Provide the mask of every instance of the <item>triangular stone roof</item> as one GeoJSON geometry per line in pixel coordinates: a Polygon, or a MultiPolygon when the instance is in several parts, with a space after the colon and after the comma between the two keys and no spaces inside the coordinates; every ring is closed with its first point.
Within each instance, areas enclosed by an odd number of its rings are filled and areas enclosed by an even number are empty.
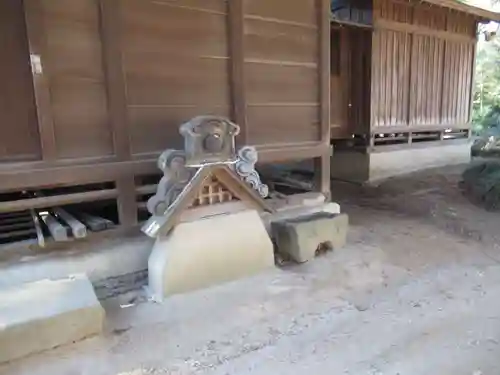
{"type": "Polygon", "coordinates": [[[232,198],[242,201],[251,208],[263,212],[274,212],[274,209],[247,184],[226,164],[208,164],[200,167],[172,204],[168,208],[164,215],[160,216],[152,216],[142,228],[143,232],[153,237],[160,232],[164,234],[168,233],[173,227],[179,223],[182,213],[192,207],[199,198],[203,191],[203,187],[213,179],[222,185],[232,198]]]}

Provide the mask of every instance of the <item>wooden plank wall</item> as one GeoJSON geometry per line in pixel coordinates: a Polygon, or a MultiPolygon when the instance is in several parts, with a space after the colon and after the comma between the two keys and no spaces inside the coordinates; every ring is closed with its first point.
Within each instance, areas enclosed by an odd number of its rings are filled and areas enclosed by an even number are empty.
{"type": "Polygon", "coordinates": [[[8,148],[0,142],[0,160],[13,156],[22,158],[23,164],[0,163],[0,192],[46,186],[51,187],[110,181],[116,184],[120,217],[130,225],[136,221],[134,176],[154,173],[157,155],[167,147],[182,147],[178,126],[196,115],[210,114],[230,117],[244,127],[238,143],[253,144],[259,147],[261,161],[268,162],[314,158],[320,161],[322,191],[329,191],[330,112],[329,103],[329,0],[302,0],[292,4],[286,0],[25,0],[21,2],[9,0],[4,5],[17,6],[19,29],[16,35],[24,45],[12,47],[11,40],[0,38],[0,48],[20,47],[20,58],[28,64],[32,55],[32,72],[25,71],[29,100],[23,101],[27,112],[20,117],[11,119],[18,125],[19,134],[12,131],[9,135],[24,142],[19,149],[8,148]],[[34,104],[37,112],[27,120],[29,106],[34,104]]]}
{"type": "Polygon", "coordinates": [[[238,51],[230,48],[231,38],[228,1],[220,0],[179,2],[170,0],[151,1],[123,0],[123,62],[127,91],[127,104],[132,154],[142,154],[160,151],[168,145],[180,146],[179,124],[198,114],[209,114],[229,116],[233,113],[231,93],[237,94],[228,65],[241,58],[242,87],[239,94],[244,96],[244,122],[249,125],[243,135],[248,143],[256,145],[284,144],[288,142],[319,141],[318,49],[318,22],[316,0],[305,0],[291,6],[282,0],[246,0],[242,2],[242,24],[233,26],[242,28],[242,56],[237,56],[238,51]]]}
{"type": "Polygon", "coordinates": [[[228,62],[227,11],[226,0],[193,0],[184,2],[167,0],[123,0],[122,5],[123,29],[122,44],[124,72],[127,90],[127,104],[132,154],[138,154],[163,150],[167,147],[178,147],[183,145],[177,128],[181,123],[197,115],[206,114],[228,116],[230,112],[228,62]]]}
{"type": "Polygon", "coordinates": [[[472,16],[448,9],[422,4],[414,5],[410,3],[385,0],[376,0],[374,12],[373,62],[372,67],[372,97],[371,122],[372,132],[399,131],[440,130],[448,128],[467,129],[470,125],[470,100],[472,88],[471,84],[474,60],[475,32],[477,20],[472,16]]]}
{"type": "Polygon", "coordinates": [[[2,87],[0,91],[0,161],[32,160],[40,158],[40,143],[36,121],[36,115],[30,67],[27,55],[28,47],[22,2],[18,0],[5,0],[0,2],[0,53],[1,59],[0,80],[2,87]]]}
{"type": "Polygon", "coordinates": [[[70,159],[108,156],[114,154],[111,131],[108,125],[108,106],[106,95],[105,77],[102,62],[99,22],[99,13],[95,0],[41,0],[37,1],[27,0],[26,6],[30,16],[39,18],[38,29],[31,29],[31,41],[35,34],[39,34],[43,74],[47,79],[50,102],[47,110],[51,112],[52,123],[48,122],[43,123],[40,130],[43,136],[47,137],[47,133],[53,133],[54,141],[49,147],[44,147],[44,159],[47,153],[51,154],[53,159],[70,159]]]}
{"type": "Polygon", "coordinates": [[[291,3],[280,0],[244,0],[244,62],[248,121],[249,125],[248,136],[248,143],[261,145],[266,144],[308,141],[319,141],[319,100],[318,89],[319,83],[318,60],[319,50],[317,5],[315,0],[304,0],[291,3]]]}
{"type": "MultiPolygon", "coordinates": [[[[33,146],[26,143],[36,156],[39,142],[42,152],[40,158],[49,163],[65,160],[128,160],[156,155],[167,147],[179,147],[181,142],[178,126],[196,115],[209,114],[231,117],[246,127],[240,141],[266,147],[274,145],[309,145],[323,141],[322,118],[329,114],[328,101],[321,102],[323,94],[320,76],[324,63],[320,46],[322,20],[328,21],[328,0],[303,0],[292,4],[284,0],[96,0],[23,0],[30,52],[40,61],[40,72],[33,74],[40,138],[34,125],[33,146]]],[[[327,53],[329,48],[328,35],[324,37],[327,53]]]]}

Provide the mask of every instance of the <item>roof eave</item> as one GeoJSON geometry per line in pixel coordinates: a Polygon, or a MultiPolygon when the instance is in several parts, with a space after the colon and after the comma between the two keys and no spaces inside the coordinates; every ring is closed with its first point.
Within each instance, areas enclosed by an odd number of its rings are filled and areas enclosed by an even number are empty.
{"type": "Polygon", "coordinates": [[[459,2],[455,0],[423,0],[423,2],[453,9],[477,16],[479,18],[483,21],[493,21],[500,22],[500,13],[499,13],[484,9],[471,5],[459,2]]]}

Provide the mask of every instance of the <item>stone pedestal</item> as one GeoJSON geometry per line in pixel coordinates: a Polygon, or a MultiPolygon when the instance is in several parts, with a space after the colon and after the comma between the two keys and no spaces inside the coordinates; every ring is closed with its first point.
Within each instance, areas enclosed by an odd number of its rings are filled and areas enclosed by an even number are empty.
{"type": "Polygon", "coordinates": [[[337,249],[345,246],[348,227],[348,217],[344,214],[336,214],[325,212],[318,212],[318,213],[273,222],[272,227],[273,237],[277,243],[278,252],[286,256],[299,263],[304,263],[314,258],[318,250],[331,249],[337,249]]]}
{"type": "Polygon", "coordinates": [[[19,358],[34,353],[77,341],[101,332],[105,315],[104,311],[96,297],[90,282],[85,276],[81,275],[59,280],[44,280],[5,288],[0,291],[0,363],[19,358]]]}
{"type": "Polygon", "coordinates": [[[221,215],[179,224],[166,237],[158,236],[149,260],[149,290],[156,301],[162,301],[164,297],[193,290],[255,274],[267,268],[274,267],[274,258],[273,245],[257,211],[251,210],[221,215]]]}

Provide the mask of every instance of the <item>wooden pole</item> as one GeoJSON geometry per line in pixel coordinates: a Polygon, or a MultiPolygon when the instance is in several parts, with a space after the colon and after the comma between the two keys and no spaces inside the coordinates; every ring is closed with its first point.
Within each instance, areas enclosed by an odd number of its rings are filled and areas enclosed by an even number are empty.
{"type": "Polygon", "coordinates": [[[321,157],[314,159],[315,179],[316,189],[325,195],[328,201],[331,197],[330,185],[331,141],[330,114],[330,16],[330,0],[317,0],[317,4],[319,39],[319,63],[318,67],[320,112],[320,138],[322,146],[325,150],[321,157]]]}
{"type": "Polygon", "coordinates": [[[244,68],[244,34],[243,30],[244,26],[244,9],[243,0],[232,0],[228,2],[229,24],[228,32],[229,42],[230,64],[231,111],[233,121],[241,127],[241,131],[240,136],[237,140],[238,144],[246,144],[248,137],[248,133],[246,109],[246,96],[244,68]]]}
{"type": "Polygon", "coordinates": [[[38,0],[26,0],[23,2],[25,15],[27,34],[30,56],[30,62],[32,70],[36,108],[42,155],[43,161],[54,161],[57,157],[57,152],[54,122],[51,104],[51,100],[49,80],[49,67],[45,58],[47,50],[47,46],[45,25],[42,8],[42,3],[38,0]]]}
{"type": "MultiPolygon", "coordinates": [[[[107,91],[108,106],[112,131],[115,154],[120,161],[129,161],[131,157],[130,138],[128,124],[126,86],[123,70],[122,51],[122,35],[121,0],[98,0],[100,19],[100,28],[102,44],[102,52],[107,91]]],[[[128,228],[138,223],[134,175],[132,174],[120,176],[116,181],[118,192],[118,199],[117,203],[120,223],[128,228]]]]}

